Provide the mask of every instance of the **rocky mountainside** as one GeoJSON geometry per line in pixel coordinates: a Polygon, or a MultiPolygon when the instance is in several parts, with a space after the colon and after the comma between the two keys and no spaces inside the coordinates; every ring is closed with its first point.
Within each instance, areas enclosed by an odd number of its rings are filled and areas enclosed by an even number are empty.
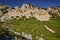
{"type": "Polygon", "coordinates": [[[0,16],[2,16],[6,13],[8,13],[8,9],[10,9],[10,7],[3,4],[0,4],[0,16]]]}
{"type": "Polygon", "coordinates": [[[58,6],[55,6],[51,7],[47,8],[47,9],[49,13],[50,14],[54,17],[58,17],[56,16],[60,17],[60,7],[58,6]]]}
{"type": "Polygon", "coordinates": [[[21,17],[26,16],[26,18],[34,17],[39,20],[42,21],[47,21],[51,18],[49,17],[58,17],[56,16],[60,17],[60,7],[49,7],[45,9],[46,8],[41,8],[32,6],[28,4],[24,3],[21,7],[15,6],[17,7],[13,8],[3,5],[0,4],[1,5],[0,8],[0,13],[1,19],[0,17],[1,21],[5,21],[9,19],[12,19],[12,17],[15,18],[18,16],[21,18],[21,17]]]}
{"type": "Polygon", "coordinates": [[[0,3],[0,9],[3,9],[8,6],[5,5],[0,3]]]}
{"type": "MultiPolygon", "coordinates": [[[[52,7],[44,8],[32,6],[28,4],[24,4],[20,7],[17,6],[13,8],[7,6],[6,8],[6,6],[1,8],[0,11],[0,21],[1,19],[0,24],[0,34],[4,33],[4,29],[5,30],[9,32],[8,34],[10,34],[12,36],[16,36],[18,40],[22,40],[21,36],[22,37],[23,37],[22,35],[22,31],[23,32],[27,34],[31,34],[32,35],[31,39],[32,37],[32,40],[39,40],[37,39],[42,40],[42,39],[39,38],[43,38],[43,40],[59,40],[60,40],[60,18],[59,20],[60,16],[60,7],[52,7]],[[37,19],[37,20],[36,21],[36,19],[37,19]],[[49,21],[49,19],[50,19],[50,20],[49,21]],[[42,22],[41,23],[41,21],[42,21],[42,22]],[[21,35],[18,35],[19,34],[21,35]]],[[[26,37],[29,38],[29,36],[26,37]]],[[[6,31],[5,33],[7,33],[6,31]]],[[[3,38],[2,37],[2,39],[3,39],[3,38]]]]}

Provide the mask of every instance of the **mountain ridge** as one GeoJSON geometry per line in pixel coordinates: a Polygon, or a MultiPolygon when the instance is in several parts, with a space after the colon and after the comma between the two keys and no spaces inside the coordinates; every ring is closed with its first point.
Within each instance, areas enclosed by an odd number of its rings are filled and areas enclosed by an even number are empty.
{"type": "MultiPolygon", "coordinates": [[[[58,16],[60,17],[60,8],[55,8],[57,7],[52,8],[52,7],[47,8],[43,8],[32,6],[29,4],[25,3],[20,7],[17,6],[13,8],[8,7],[10,8],[6,9],[7,11],[7,13],[1,17],[1,20],[6,20],[11,19],[12,15],[15,19],[16,16],[23,17],[21,16],[26,16],[26,18],[34,17],[39,20],[42,21],[47,21],[51,18],[49,17],[55,16],[53,17],[58,16]]],[[[0,13],[0,14],[4,14],[2,13],[0,13]]],[[[1,9],[2,9],[2,8],[1,7],[1,9]]],[[[1,10],[1,12],[2,12],[2,11],[1,10]]]]}

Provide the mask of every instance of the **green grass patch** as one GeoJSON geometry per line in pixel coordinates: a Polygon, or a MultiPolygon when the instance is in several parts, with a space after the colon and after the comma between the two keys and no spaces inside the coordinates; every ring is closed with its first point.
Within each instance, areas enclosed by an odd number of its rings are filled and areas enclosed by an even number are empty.
{"type": "MultiPolygon", "coordinates": [[[[38,21],[38,20],[34,18],[30,18],[26,19],[24,16],[23,18],[17,19],[15,18],[8,23],[10,26],[10,30],[11,28],[12,30],[22,33],[20,32],[25,32],[29,34],[32,34],[33,38],[33,40],[35,40],[35,38],[36,36],[41,37],[41,34],[45,35],[42,37],[46,40],[60,40],[60,20],[57,18],[52,18],[48,21],[44,22],[38,21]],[[46,25],[50,28],[52,29],[57,33],[52,33],[47,30],[47,29],[43,26],[46,25]],[[11,23],[13,26],[10,25],[11,23]],[[42,26],[41,27],[41,25],[42,25],[42,26]]],[[[17,39],[21,40],[21,36],[20,38],[17,39]]]]}

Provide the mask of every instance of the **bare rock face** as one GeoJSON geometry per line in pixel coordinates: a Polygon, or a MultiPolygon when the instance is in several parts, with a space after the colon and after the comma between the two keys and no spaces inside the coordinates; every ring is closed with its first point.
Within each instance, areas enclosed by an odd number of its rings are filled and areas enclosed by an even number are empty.
{"type": "Polygon", "coordinates": [[[29,15],[31,17],[35,17],[37,19],[41,21],[45,21],[49,20],[49,16],[50,17],[48,12],[44,9],[36,7],[31,6],[28,4],[23,4],[21,8],[22,10],[22,11],[26,12],[24,13],[27,18],[29,18],[29,15]],[[32,14],[32,15],[31,16],[31,14],[32,14]]]}
{"type": "Polygon", "coordinates": [[[2,4],[0,4],[0,9],[7,7],[6,6],[2,4]]]}
{"type": "Polygon", "coordinates": [[[10,7],[3,4],[0,4],[0,17],[4,15],[6,14],[4,13],[8,13],[8,12],[10,8],[10,7]]]}
{"type": "Polygon", "coordinates": [[[35,18],[41,21],[49,21],[50,17],[49,13],[45,10],[42,10],[42,9],[37,13],[39,14],[35,13],[34,16],[35,18]]]}
{"type": "Polygon", "coordinates": [[[57,7],[51,7],[47,8],[47,9],[49,13],[50,14],[54,17],[58,17],[56,16],[60,17],[60,7],[56,6],[57,7]]]}
{"type": "Polygon", "coordinates": [[[29,8],[29,4],[23,4],[21,8],[23,10],[28,10],[29,8]]]}
{"type": "Polygon", "coordinates": [[[37,7],[34,7],[28,4],[24,4],[19,8],[17,5],[14,9],[10,8],[12,9],[7,11],[9,12],[7,13],[1,17],[1,21],[2,20],[12,19],[12,17],[16,18],[18,15],[21,19],[22,16],[26,16],[26,18],[35,17],[37,20],[42,21],[48,21],[50,18],[50,16],[47,10],[37,7]],[[5,19],[5,17],[6,17],[6,18],[5,19]]]}
{"type": "Polygon", "coordinates": [[[0,11],[4,9],[8,9],[10,7],[3,4],[0,3],[0,11]]]}

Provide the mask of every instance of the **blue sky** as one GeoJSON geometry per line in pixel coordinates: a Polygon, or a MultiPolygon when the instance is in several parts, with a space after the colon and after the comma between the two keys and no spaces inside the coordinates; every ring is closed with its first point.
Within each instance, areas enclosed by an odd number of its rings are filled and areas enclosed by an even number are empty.
{"type": "Polygon", "coordinates": [[[0,0],[0,3],[13,7],[18,6],[20,6],[24,3],[28,3],[33,6],[45,7],[54,6],[60,6],[60,0],[0,0]]]}

